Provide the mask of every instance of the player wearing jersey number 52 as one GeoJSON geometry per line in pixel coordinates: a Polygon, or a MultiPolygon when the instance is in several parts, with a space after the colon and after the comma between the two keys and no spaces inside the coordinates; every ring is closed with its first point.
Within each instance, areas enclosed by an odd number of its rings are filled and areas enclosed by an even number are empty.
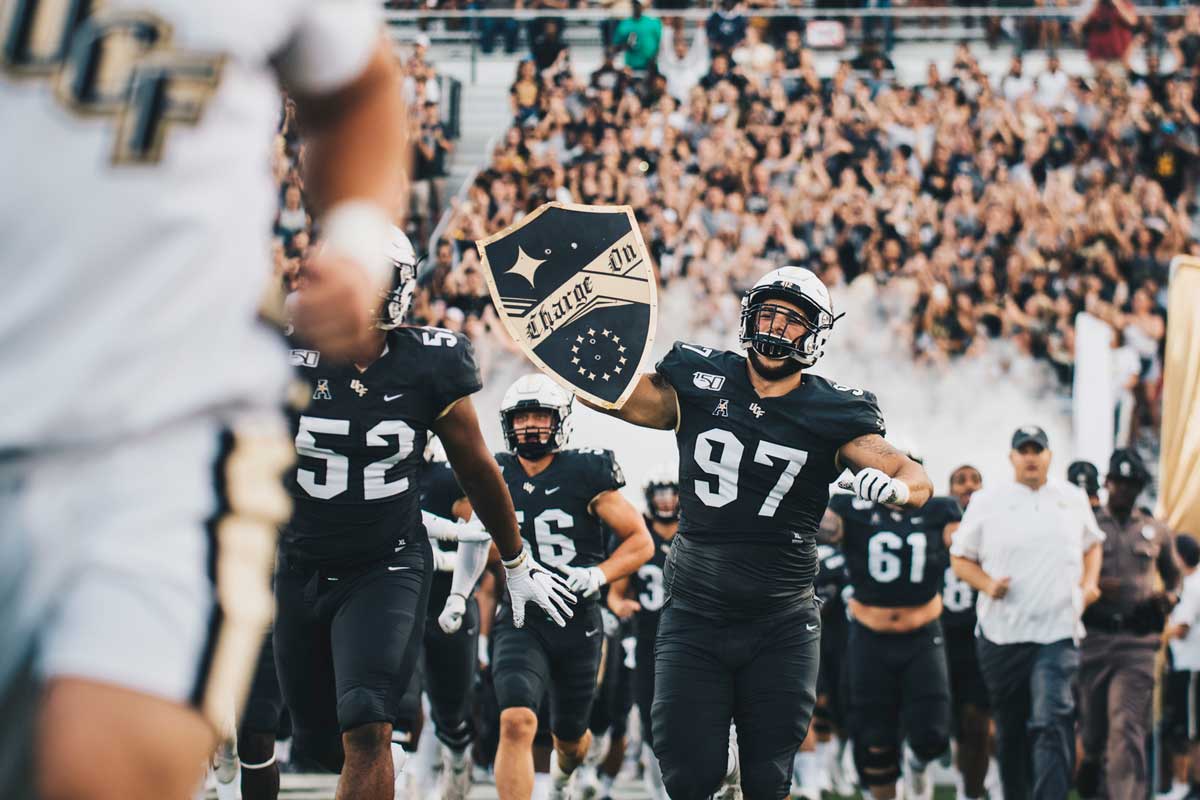
{"type": "Polygon", "coordinates": [[[930,497],[931,486],[923,468],[883,440],[884,424],[873,395],[806,372],[819,359],[835,320],[829,292],[806,268],[786,267],[767,274],[744,296],[740,341],[748,356],[677,342],[652,374],[642,375],[625,406],[606,412],[637,425],[677,431],[681,522],[667,561],[666,602],[659,622],[652,721],[654,747],[669,795],[675,800],[698,800],[714,793],[725,776],[733,780],[737,765],[726,756],[730,720],[736,722],[741,786],[747,800],[774,800],[787,794],[793,756],[804,739],[815,703],[820,619],[813,595],[817,529],[828,501],[828,487],[845,467],[859,474],[853,484],[861,499],[918,507],[930,497]]]}
{"type": "Polygon", "coordinates": [[[345,358],[364,342],[389,270],[381,258],[387,218],[406,147],[398,70],[372,0],[265,0],[217,5],[189,0],[131,0],[119,3],[2,2],[0,76],[0,185],[25,188],[0,195],[0,276],[7,291],[0,340],[0,388],[9,405],[0,420],[0,790],[7,800],[30,797],[33,768],[40,800],[178,800],[190,795],[221,727],[245,694],[270,613],[269,580],[277,525],[288,513],[278,478],[290,456],[281,408],[288,381],[286,352],[258,311],[270,283],[270,223],[278,200],[266,164],[278,120],[280,83],[296,97],[307,140],[307,188],[331,247],[313,267],[309,289],[295,311],[312,346],[345,358]],[[49,319],[70,320],[70,330],[47,327],[49,319]]]}
{"type": "Polygon", "coordinates": [[[537,712],[547,689],[550,700],[550,724],[555,752],[551,761],[552,800],[564,796],[567,780],[587,753],[592,739],[588,729],[604,638],[596,584],[620,579],[639,569],[652,555],[651,539],[639,514],[618,491],[625,483],[621,470],[608,450],[563,449],[570,433],[572,396],[541,374],[520,377],[503,396],[500,419],[509,451],[496,456],[513,499],[527,551],[567,580],[582,588],[575,614],[564,628],[556,625],[543,614],[533,610],[520,626],[525,613],[505,602],[498,608],[493,630],[492,672],[500,713],[500,742],[495,764],[496,789],[501,800],[530,800],[535,772],[531,750],[538,725],[537,712]],[[606,559],[606,525],[620,544],[606,559]]]}
{"type": "Polygon", "coordinates": [[[369,361],[327,368],[319,354],[297,359],[297,367],[314,388],[310,405],[294,419],[297,468],[291,485],[296,511],[282,535],[276,578],[275,652],[281,690],[292,715],[296,758],[341,772],[337,800],[390,800],[393,794],[392,726],[415,665],[425,624],[433,558],[421,514],[419,473],[429,432],[437,433],[458,479],[508,564],[513,606],[533,598],[550,613],[567,612],[568,591],[549,597],[559,586],[523,551],[512,503],[497,466],[483,440],[470,396],[482,387],[469,339],[449,331],[401,325],[415,278],[412,253],[402,232],[395,228],[392,252],[397,287],[373,333],[374,353],[369,361]]]}

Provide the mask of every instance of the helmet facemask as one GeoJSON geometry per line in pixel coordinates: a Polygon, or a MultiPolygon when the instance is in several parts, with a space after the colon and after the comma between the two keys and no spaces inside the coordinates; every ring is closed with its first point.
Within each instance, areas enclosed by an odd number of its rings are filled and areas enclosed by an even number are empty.
{"type": "Polygon", "coordinates": [[[416,286],[416,264],[392,261],[395,268],[392,288],[385,294],[377,325],[381,330],[390,331],[403,325],[412,301],[416,286]]]}
{"type": "Polygon", "coordinates": [[[501,422],[508,450],[518,456],[530,459],[537,459],[557,451],[565,444],[566,436],[565,428],[558,409],[543,405],[534,401],[522,401],[512,408],[501,411],[501,422]],[[529,411],[542,411],[548,413],[550,420],[549,426],[524,426],[518,431],[515,425],[516,414],[529,411]]]}
{"type": "Polygon", "coordinates": [[[654,521],[667,523],[677,521],[680,515],[678,484],[673,482],[650,482],[645,488],[645,498],[648,514],[654,521]]]}
{"type": "Polygon", "coordinates": [[[791,290],[775,286],[768,286],[749,291],[743,299],[739,342],[763,358],[779,360],[787,359],[797,362],[800,368],[812,366],[820,357],[836,318],[798,290],[791,290]],[[788,338],[781,334],[794,325],[802,326],[803,332],[795,338],[788,338]],[[784,300],[800,308],[800,312],[771,301],[784,300]]]}

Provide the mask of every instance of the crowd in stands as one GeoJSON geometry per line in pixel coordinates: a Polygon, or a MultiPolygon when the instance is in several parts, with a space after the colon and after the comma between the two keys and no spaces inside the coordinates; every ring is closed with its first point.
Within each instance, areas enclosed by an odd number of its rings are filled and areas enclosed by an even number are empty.
{"type": "MultiPolygon", "coordinates": [[[[443,239],[434,246],[413,310],[420,321],[465,331],[480,342],[482,358],[513,345],[500,330],[473,244],[548,201],[633,205],[665,287],[688,286],[694,315],[717,337],[733,332],[741,292],[766,270],[785,263],[809,266],[831,287],[869,281],[916,360],[936,365],[996,348],[1048,364],[1065,386],[1073,375],[1075,314],[1084,309],[1112,323],[1121,373],[1117,390],[1126,412],[1125,441],[1156,421],[1168,262],[1179,253],[1198,252],[1195,190],[1200,121],[1196,91],[1200,60],[1200,11],[1193,9],[1135,69],[1117,59],[1095,61],[1093,75],[1068,75],[1052,53],[1034,75],[1017,54],[1004,74],[986,74],[966,43],[958,47],[949,70],[930,64],[922,82],[902,84],[883,48],[869,48],[822,77],[798,27],[755,20],[731,2],[697,26],[633,4],[628,16],[610,24],[604,62],[588,75],[575,69],[558,23],[542,19],[510,87],[512,123],[462,200],[445,197],[445,162],[453,144],[439,128],[436,71],[426,58],[428,39],[419,38],[404,66],[418,152],[409,229],[420,247],[443,209],[451,208],[443,239]]],[[[293,268],[308,242],[308,217],[302,206],[291,107],[283,115],[276,170],[281,187],[277,259],[293,268]]]]}

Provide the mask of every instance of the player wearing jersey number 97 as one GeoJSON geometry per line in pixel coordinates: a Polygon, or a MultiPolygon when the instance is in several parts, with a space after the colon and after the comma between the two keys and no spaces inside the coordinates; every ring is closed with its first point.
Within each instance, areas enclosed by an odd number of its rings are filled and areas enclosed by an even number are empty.
{"type": "MultiPolygon", "coordinates": [[[[621,470],[608,450],[562,449],[570,433],[572,397],[543,375],[520,377],[505,394],[501,409],[501,423],[509,451],[496,455],[516,508],[522,536],[533,557],[577,586],[625,578],[649,559],[652,545],[641,516],[618,491],[625,483],[621,470]],[[620,544],[606,559],[606,525],[620,544]]],[[[528,615],[523,628],[518,626],[517,609],[504,602],[498,609],[492,633],[492,672],[500,713],[500,741],[495,764],[497,794],[503,800],[530,800],[534,774],[532,750],[539,706],[548,688],[550,700],[550,722],[554,748],[551,798],[562,798],[570,773],[582,762],[591,742],[588,724],[596,687],[603,635],[597,592],[581,592],[572,618],[561,628],[537,610],[528,615]]]]}
{"type": "Polygon", "coordinates": [[[642,375],[624,407],[604,412],[638,425],[677,431],[681,522],[667,563],[666,602],[659,621],[652,717],[654,747],[669,795],[675,800],[701,800],[717,790],[726,772],[729,723],[736,721],[741,787],[747,800],[773,800],[787,793],[792,759],[806,734],[815,701],[820,621],[813,594],[817,528],[828,499],[828,486],[846,466],[856,472],[873,467],[907,488],[906,505],[920,507],[932,492],[923,468],[883,440],[884,422],[872,395],[806,372],[819,359],[836,319],[827,288],[809,270],[789,266],[764,275],[743,298],[740,341],[748,356],[677,342],[652,374],[642,375]]]}

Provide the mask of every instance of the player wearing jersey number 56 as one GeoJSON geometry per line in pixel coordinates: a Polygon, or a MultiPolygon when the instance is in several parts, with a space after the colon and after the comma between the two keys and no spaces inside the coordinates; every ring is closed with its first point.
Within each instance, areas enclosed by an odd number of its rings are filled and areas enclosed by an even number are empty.
{"type": "MultiPolygon", "coordinates": [[[[826,515],[833,518],[848,569],[853,595],[848,602],[851,619],[846,653],[850,732],[860,781],[877,800],[894,798],[903,760],[906,800],[932,797],[933,783],[926,777],[926,766],[949,748],[950,686],[941,624],[943,576],[949,565],[948,538],[962,516],[957,501],[948,497],[932,497],[921,509],[902,509],[842,494],[832,497],[826,515]],[[906,741],[902,751],[899,732],[903,730],[906,741]]],[[[911,459],[921,461],[910,449],[904,449],[911,459]]]]}
{"type": "Polygon", "coordinates": [[[278,478],[290,456],[281,408],[288,379],[285,349],[257,311],[273,280],[268,256],[277,189],[265,167],[278,119],[280,82],[295,96],[306,137],[306,188],[329,245],[310,269],[310,286],[294,310],[311,345],[345,357],[362,345],[390,271],[381,257],[389,210],[406,149],[398,71],[373,0],[274,0],[218,4],[181,0],[129,0],[119,3],[0,2],[0,54],[0,185],[23,187],[0,194],[0,274],[6,292],[0,327],[0,390],[7,402],[0,426],[0,772],[5,800],[29,797],[32,766],[41,800],[179,800],[189,795],[214,744],[216,726],[245,692],[270,613],[269,578],[277,525],[289,512],[278,478]]]}
{"type": "Polygon", "coordinates": [[[787,795],[793,757],[806,735],[815,700],[820,624],[813,593],[817,530],[828,501],[828,486],[846,466],[857,473],[853,488],[863,499],[917,507],[929,498],[932,489],[923,468],[883,440],[884,424],[873,395],[806,372],[821,354],[835,319],[827,287],[807,269],[786,267],[767,274],[744,296],[740,340],[748,356],[677,342],[652,374],[641,376],[627,404],[609,413],[637,425],[677,431],[682,519],[667,562],[667,601],[659,622],[652,721],[654,744],[669,795],[675,800],[698,800],[714,793],[726,772],[729,721],[736,722],[742,791],[748,800],[774,800],[787,795]]]}
{"type": "Polygon", "coordinates": [[[428,433],[437,433],[464,491],[473,502],[510,568],[509,591],[516,606],[532,596],[550,613],[569,612],[563,599],[546,595],[558,586],[523,550],[511,501],[497,466],[484,444],[470,396],[482,386],[470,342],[464,336],[435,328],[406,327],[401,324],[415,280],[413,258],[402,232],[395,228],[392,253],[399,279],[375,334],[375,354],[369,362],[327,367],[318,355],[297,359],[298,368],[314,388],[310,404],[294,421],[298,466],[291,484],[296,510],[282,537],[276,579],[277,602],[274,641],[280,685],[292,715],[296,757],[342,773],[337,792],[338,800],[390,800],[393,793],[392,724],[418,655],[428,599],[432,554],[421,517],[419,476],[428,433]]]}
{"type": "Polygon", "coordinates": [[[500,712],[500,741],[495,763],[496,787],[500,800],[529,800],[533,790],[534,770],[532,747],[538,724],[538,707],[548,688],[553,742],[551,798],[563,798],[569,776],[587,754],[591,739],[588,727],[604,637],[599,604],[599,585],[630,575],[649,559],[653,545],[640,515],[618,491],[625,482],[610,450],[563,450],[569,435],[572,397],[544,376],[536,374],[519,378],[504,395],[500,417],[509,451],[497,456],[517,512],[523,538],[538,560],[581,589],[574,617],[563,629],[535,610],[530,613],[522,629],[522,612],[505,601],[498,608],[492,634],[492,671],[500,712]],[[606,559],[606,525],[620,544],[606,559]]]}

